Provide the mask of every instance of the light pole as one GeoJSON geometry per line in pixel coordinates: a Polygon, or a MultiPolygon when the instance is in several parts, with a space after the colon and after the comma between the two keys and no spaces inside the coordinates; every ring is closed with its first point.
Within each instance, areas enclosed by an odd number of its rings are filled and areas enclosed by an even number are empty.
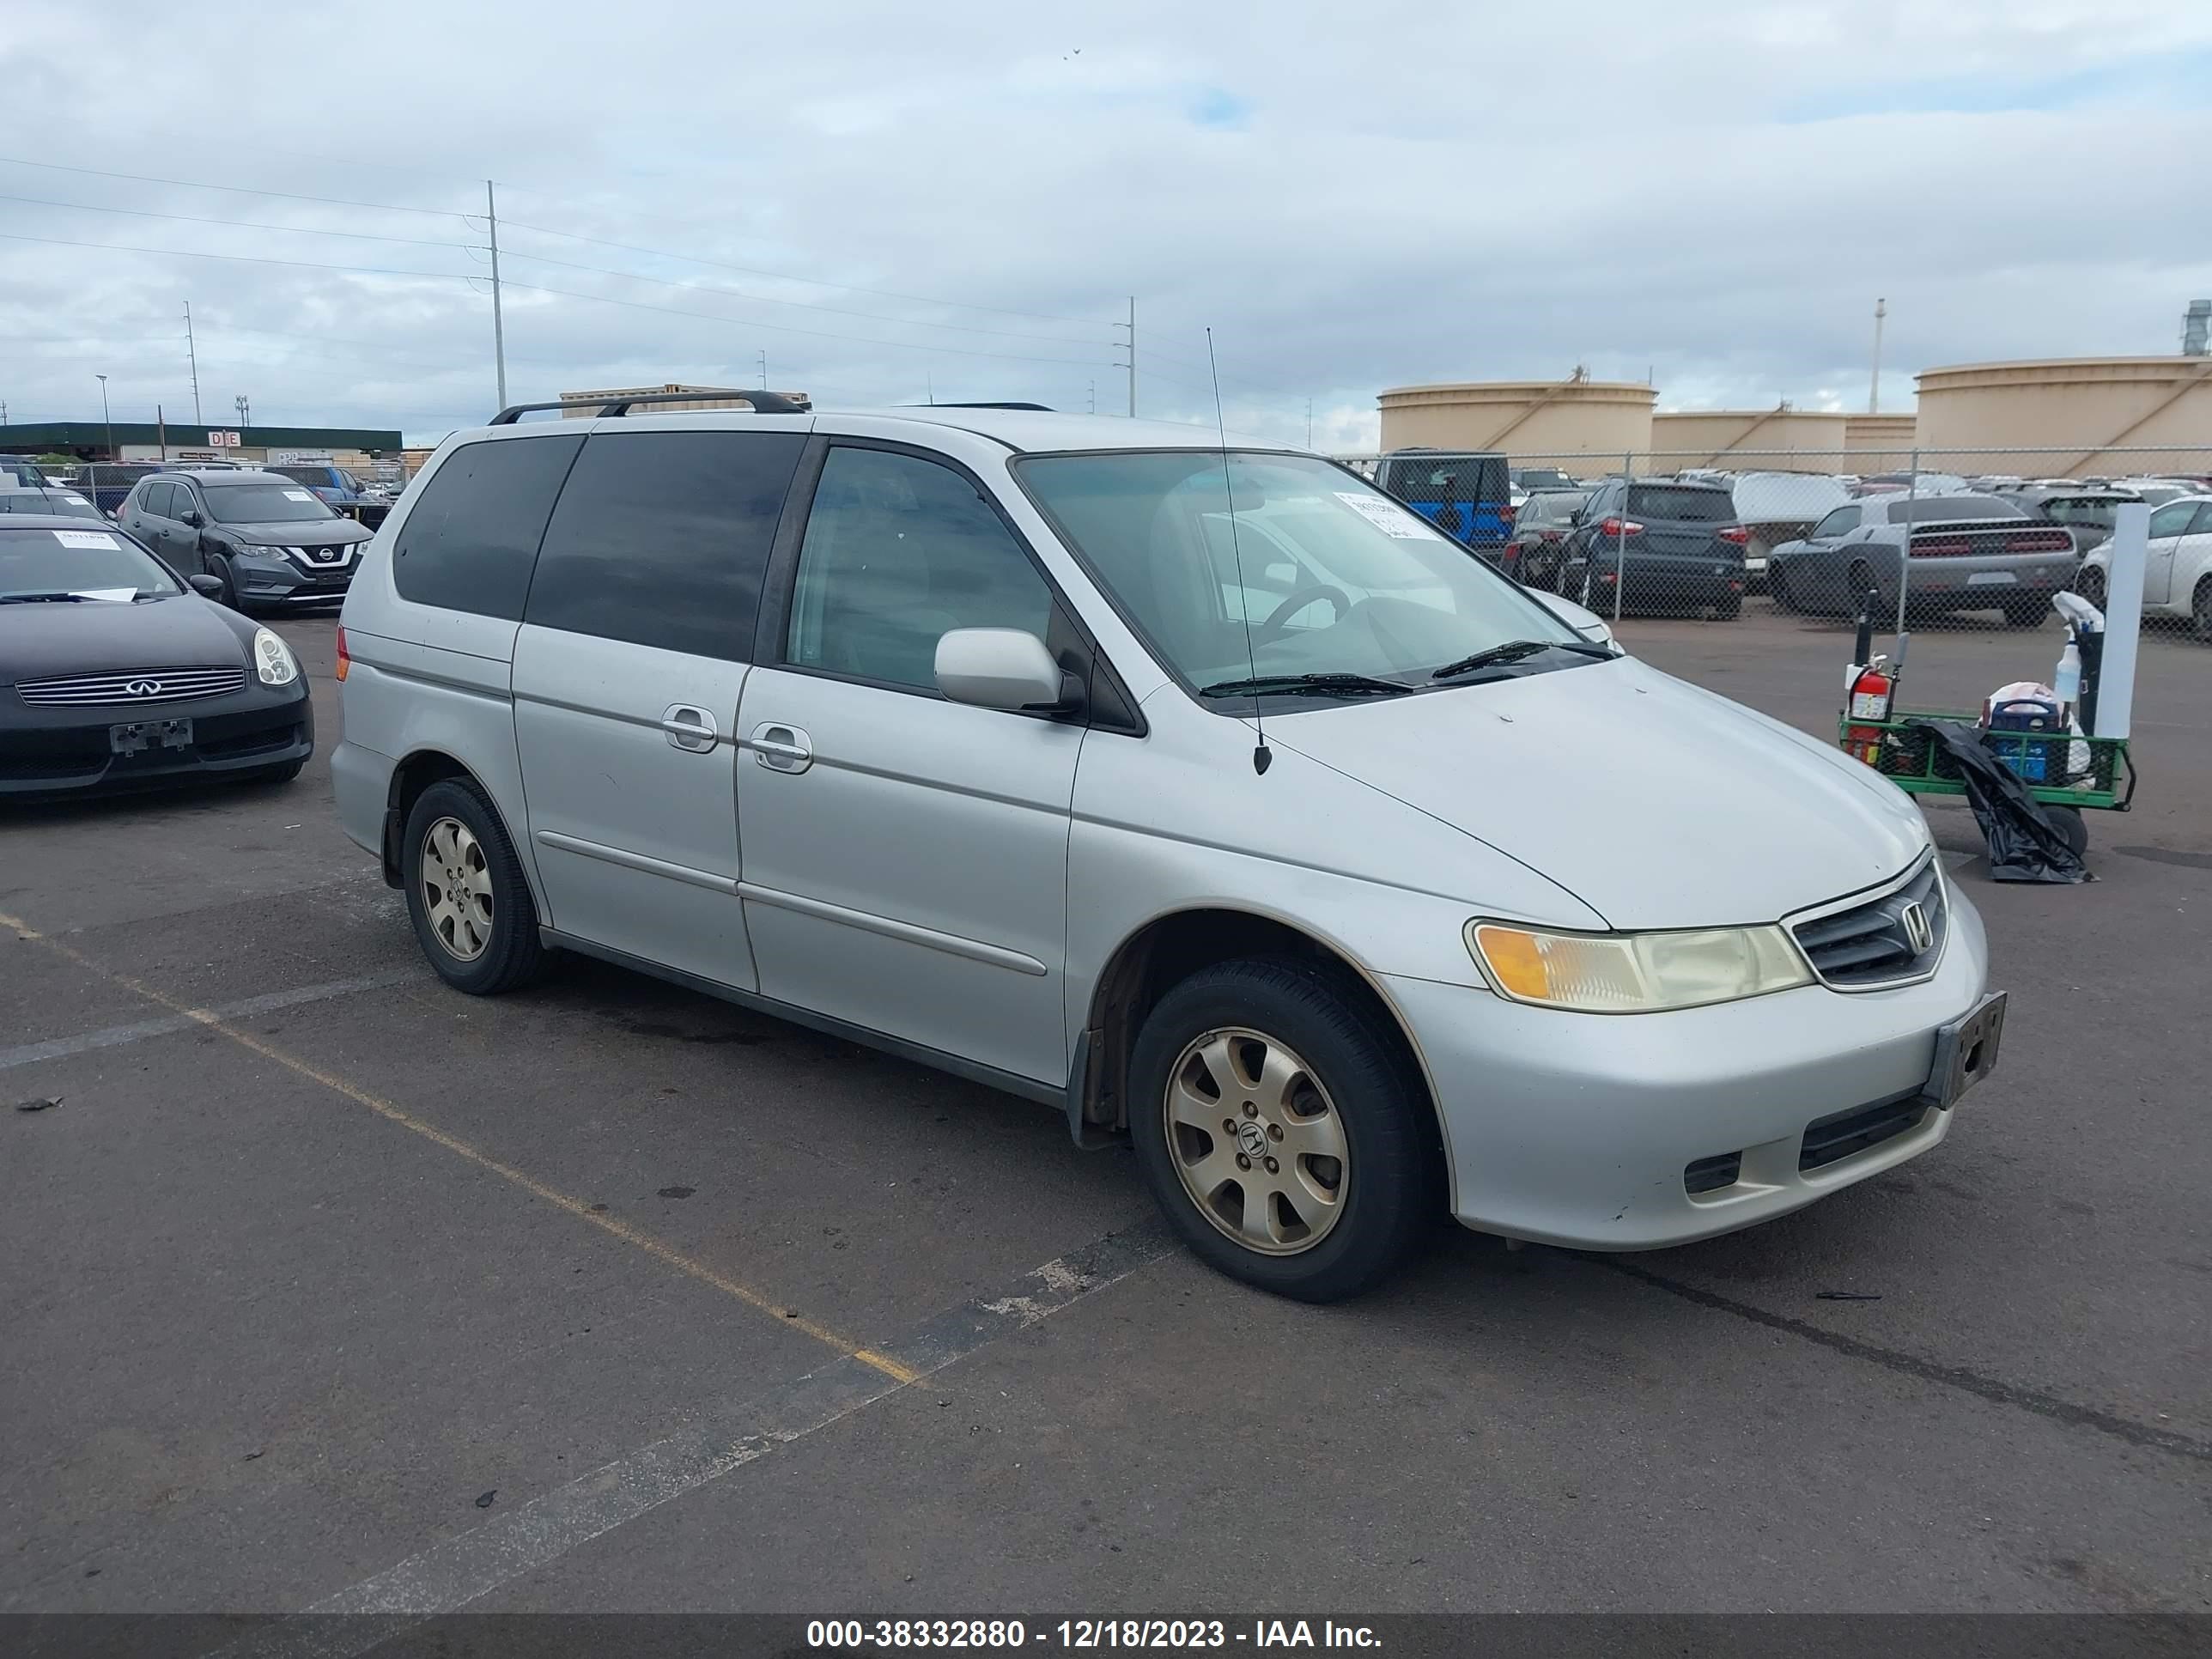
{"type": "Polygon", "coordinates": [[[108,375],[105,374],[96,374],[95,378],[100,382],[102,392],[103,421],[106,430],[106,447],[111,464],[116,461],[107,392],[108,375]]]}

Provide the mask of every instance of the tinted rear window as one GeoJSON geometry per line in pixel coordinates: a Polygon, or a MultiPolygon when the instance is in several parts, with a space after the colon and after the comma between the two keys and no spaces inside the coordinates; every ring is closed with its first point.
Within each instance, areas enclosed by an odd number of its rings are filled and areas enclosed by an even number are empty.
{"type": "Polygon", "coordinates": [[[584,441],[579,434],[481,441],[465,446],[450,455],[422,488],[393,546],[393,579],[399,595],[413,602],[512,620],[521,619],[537,551],[561,484],[584,441]]]}
{"type": "Polygon", "coordinates": [[[1628,512],[1637,519],[1699,523],[1733,523],[1735,514],[1730,494],[1722,489],[1639,485],[1632,489],[1628,512]]]}
{"type": "Polygon", "coordinates": [[[545,537],[529,592],[526,620],[532,624],[726,660],[750,660],[760,588],[784,501],[805,439],[802,434],[709,431],[626,434],[591,437],[568,477],[545,537]]]}
{"type": "Polygon", "coordinates": [[[1408,501],[1504,502],[1509,493],[1509,471],[1504,457],[1498,455],[1403,455],[1385,457],[1377,482],[1391,493],[1408,501]]]}
{"type": "Polygon", "coordinates": [[[2017,507],[1997,497],[1981,495],[1955,495],[1923,498],[1891,499],[1887,502],[1887,515],[1890,522],[1929,522],[1984,520],[2021,519],[2028,516],[2017,507]]]}

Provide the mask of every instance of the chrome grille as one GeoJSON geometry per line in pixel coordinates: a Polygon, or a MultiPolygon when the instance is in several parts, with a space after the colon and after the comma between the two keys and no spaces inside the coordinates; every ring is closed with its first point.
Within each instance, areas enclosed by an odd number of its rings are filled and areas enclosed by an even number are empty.
{"type": "Polygon", "coordinates": [[[1948,927],[1948,904],[1933,854],[1904,881],[1882,895],[1791,922],[1792,932],[1817,975],[1831,988],[1844,990],[1866,990],[1914,981],[1931,975],[1942,953],[1948,927]]]}
{"type": "Polygon", "coordinates": [[[15,690],[25,702],[35,706],[128,706],[186,701],[222,696],[241,690],[246,680],[243,666],[183,667],[21,681],[15,690]]]}

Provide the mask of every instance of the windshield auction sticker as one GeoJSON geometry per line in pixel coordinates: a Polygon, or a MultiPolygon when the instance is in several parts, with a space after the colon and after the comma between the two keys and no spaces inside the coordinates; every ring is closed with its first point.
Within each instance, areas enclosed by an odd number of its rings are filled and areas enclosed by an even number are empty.
{"type": "Polygon", "coordinates": [[[118,544],[111,533],[101,532],[82,532],[65,530],[57,530],[52,532],[62,546],[81,550],[118,550],[118,544]]]}
{"type": "Polygon", "coordinates": [[[1429,528],[1420,519],[1394,503],[1374,495],[1348,491],[1335,491],[1335,497],[1392,538],[1405,539],[1419,538],[1429,533],[1429,528]]]}

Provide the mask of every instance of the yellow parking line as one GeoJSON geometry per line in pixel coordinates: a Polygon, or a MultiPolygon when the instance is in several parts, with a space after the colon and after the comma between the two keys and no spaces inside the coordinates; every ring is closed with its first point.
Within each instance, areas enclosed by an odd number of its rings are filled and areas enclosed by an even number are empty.
{"type": "Polygon", "coordinates": [[[624,1222],[495,1158],[377,1095],[286,1052],[240,1029],[211,1011],[185,1004],[129,975],[115,973],[66,944],[43,934],[14,916],[0,912],[0,925],[112,983],[221,1035],[246,1049],[338,1094],[648,1255],[659,1261],[750,1307],[775,1316],[779,1322],[905,1384],[918,1380],[919,1373],[889,1358],[858,1346],[818,1323],[790,1312],[770,1297],[624,1222]]]}

